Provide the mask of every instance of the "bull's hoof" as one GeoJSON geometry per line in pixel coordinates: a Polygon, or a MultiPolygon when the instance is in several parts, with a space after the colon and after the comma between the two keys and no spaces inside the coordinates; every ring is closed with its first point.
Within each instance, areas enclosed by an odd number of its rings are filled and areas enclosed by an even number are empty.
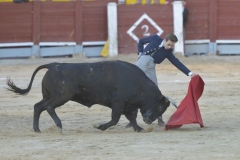
{"type": "Polygon", "coordinates": [[[62,134],[62,128],[55,125],[51,126],[45,130],[47,133],[54,133],[58,132],[58,133],[62,134]]]}
{"type": "Polygon", "coordinates": [[[95,128],[99,129],[103,131],[107,129],[104,124],[94,124],[94,128],[95,128]]]}
{"type": "Polygon", "coordinates": [[[140,130],[135,130],[135,132],[144,133],[146,133],[146,130],[142,129],[140,130]]]}
{"type": "Polygon", "coordinates": [[[34,132],[37,133],[41,133],[40,129],[33,128],[34,132]]]}
{"type": "Polygon", "coordinates": [[[62,128],[61,128],[57,126],[57,130],[61,135],[62,133],[62,128]]]}
{"type": "Polygon", "coordinates": [[[129,128],[133,126],[131,125],[133,124],[129,123],[124,127],[129,128]]]}
{"type": "Polygon", "coordinates": [[[151,132],[153,131],[153,127],[150,127],[145,130],[143,129],[138,132],[144,133],[151,132]]]}
{"type": "Polygon", "coordinates": [[[94,128],[98,128],[99,126],[99,124],[94,124],[94,126],[93,124],[94,128]]]}
{"type": "Polygon", "coordinates": [[[138,126],[136,127],[134,127],[134,131],[137,132],[143,132],[144,134],[145,130],[144,129],[138,126]]]}
{"type": "Polygon", "coordinates": [[[165,123],[162,119],[158,119],[158,125],[161,126],[165,126],[165,123]]]}

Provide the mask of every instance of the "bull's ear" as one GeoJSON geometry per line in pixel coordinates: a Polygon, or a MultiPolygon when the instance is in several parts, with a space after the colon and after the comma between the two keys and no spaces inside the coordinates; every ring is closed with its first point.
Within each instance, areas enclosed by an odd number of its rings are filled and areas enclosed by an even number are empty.
{"type": "Polygon", "coordinates": [[[164,100],[166,103],[170,101],[165,97],[164,96],[164,100]]]}

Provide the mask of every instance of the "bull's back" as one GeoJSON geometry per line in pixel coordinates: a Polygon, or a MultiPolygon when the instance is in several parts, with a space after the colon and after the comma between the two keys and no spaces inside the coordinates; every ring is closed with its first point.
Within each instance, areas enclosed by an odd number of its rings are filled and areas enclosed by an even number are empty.
{"type": "Polygon", "coordinates": [[[141,79],[144,84],[147,80],[147,78],[145,74],[136,66],[130,63],[117,60],[118,61],[107,61],[91,63],[69,63],[55,64],[59,66],[57,67],[65,76],[77,81],[84,83],[97,84],[112,84],[121,81],[128,82],[132,83],[133,80],[136,84],[141,79]]]}
{"type": "Polygon", "coordinates": [[[110,85],[118,83],[123,84],[121,83],[140,84],[138,85],[146,84],[149,80],[145,73],[135,65],[127,62],[117,60],[115,61],[107,61],[91,63],[65,63],[61,64],[62,66],[62,72],[64,72],[64,74],[72,79],[76,80],[83,83],[98,84],[106,85],[110,84],[110,85]]]}
{"type": "Polygon", "coordinates": [[[83,82],[93,84],[91,85],[95,84],[98,86],[102,85],[106,87],[109,86],[109,87],[113,86],[115,87],[119,85],[125,85],[130,84],[133,86],[130,88],[134,88],[134,86],[143,84],[148,82],[148,79],[146,75],[136,66],[130,63],[125,62],[121,61],[103,61],[105,62],[90,63],[84,64],[80,64],[79,67],[76,72],[78,72],[79,78],[83,82]]]}
{"type": "MultiPolygon", "coordinates": [[[[101,103],[99,104],[109,103],[113,94],[123,98],[134,97],[140,92],[148,92],[149,89],[153,88],[157,88],[155,85],[137,66],[127,62],[119,61],[102,61],[104,62],[86,63],[57,63],[52,66],[47,73],[50,78],[51,75],[51,81],[55,80],[59,81],[61,85],[64,80],[66,87],[73,87],[72,92],[73,90],[77,97],[81,97],[83,103],[101,103]]],[[[157,93],[154,91],[150,91],[153,92],[157,93]]]]}

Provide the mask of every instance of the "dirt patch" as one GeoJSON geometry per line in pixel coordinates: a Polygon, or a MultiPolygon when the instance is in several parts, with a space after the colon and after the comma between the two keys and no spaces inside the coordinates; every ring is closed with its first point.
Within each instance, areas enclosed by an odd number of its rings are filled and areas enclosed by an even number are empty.
{"type": "MultiPolygon", "coordinates": [[[[105,107],[99,105],[95,105],[90,108],[81,105],[74,102],[69,102],[56,110],[63,124],[63,134],[58,133],[53,121],[47,113],[43,112],[40,118],[40,128],[42,133],[38,134],[32,131],[33,111],[33,105],[41,100],[41,80],[46,70],[39,71],[35,78],[32,89],[28,95],[22,96],[6,91],[6,78],[11,77],[17,85],[22,88],[27,87],[31,76],[35,68],[42,64],[53,62],[67,62],[71,63],[80,62],[91,62],[120,59],[134,64],[136,60],[136,55],[131,54],[129,55],[121,55],[111,58],[93,58],[89,59],[84,57],[72,58],[56,58],[36,59],[32,60],[28,59],[22,59],[0,60],[0,88],[1,92],[0,103],[0,160],[15,159],[17,160],[22,159],[56,159],[60,160],[71,159],[92,159],[112,159],[124,159],[131,160],[142,159],[146,160],[161,159],[231,159],[235,160],[240,159],[240,147],[239,143],[240,135],[240,70],[240,56],[193,56],[187,57],[177,56],[186,66],[194,72],[199,73],[205,83],[205,88],[202,97],[198,100],[205,128],[200,128],[198,124],[185,125],[179,129],[173,129],[165,131],[163,127],[159,127],[156,122],[150,125],[145,125],[140,114],[137,119],[140,126],[152,132],[144,133],[135,133],[132,128],[124,128],[128,121],[123,115],[118,124],[105,131],[101,131],[93,127],[94,124],[109,122],[111,115],[111,110],[105,107]]],[[[167,59],[161,64],[157,66],[157,72],[159,87],[163,94],[173,97],[175,101],[179,104],[186,95],[190,78],[186,76],[175,68],[167,59]]],[[[166,122],[175,111],[175,107],[171,107],[164,113],[163,118],[166,122]]]]}

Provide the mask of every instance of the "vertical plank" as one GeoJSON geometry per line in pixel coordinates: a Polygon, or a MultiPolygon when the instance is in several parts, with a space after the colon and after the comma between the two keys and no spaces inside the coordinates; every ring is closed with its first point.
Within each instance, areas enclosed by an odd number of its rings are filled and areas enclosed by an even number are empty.
{"type": "Polygon", "coordinates": [[[216,0],[209,0],[209,7],[210,5],[209,10],[209,38],[211,42],[214,42],[217,38],[217,29],[218,31],[217,26],[217,11],[218,1],[216,0]]]}
{"type": "Polygon", "coordinates": [[[81,44],[83,40],[82,28],[83,22],[83,12],[82,5],[83,5],[81,1],[76,1],[75,4],[75,41],[77,44],[81,44]]]}
{"type": "MultiPolygon", "coordinates": [[[[83,18],[82,22],[83,24],[82,26],[83,30],[82,35],[83,33],[83,42],[88,41],[106,41],[108,37],[108,31],[107,26],[108,22],[107,17],[107,5],[109,2],[113,2],[113,0],[105,0],[103,1],[93,1],[89,2],[83,1],[83,18]]],[[[121,6],[125,6],[123,5],[118,5],[121,6]]],[[[134,6],[136,5],[132,5],[130,6],[134,6]]]]}
{"type": "Polygon", "coordinates": [[[32,32],[32,40],[35,45],[39,44],[40,40],[40,29],[41,23],[40,25],[41,11],[41,1],[34,1],[32,2],[33,4],[33,21],[32,28],[33,26],[32,30],[33,34],[32,32]]]}
{"type": "Polygon", "coordinates": [[[50,41],[57,42],[71,42],[75,41],[75,2],[42,2],[41,5],[41,21],[40,26],[41,34],[40,41],[43,42],[52,42],[50,41]]]}
{"type": "Polygon", "coordinates": [[[11,43],[24,42],[28,42],[32,41],[32,3],[9,3],[1,2],[0,5],[0,42],[3,43],[11,43]]]}

